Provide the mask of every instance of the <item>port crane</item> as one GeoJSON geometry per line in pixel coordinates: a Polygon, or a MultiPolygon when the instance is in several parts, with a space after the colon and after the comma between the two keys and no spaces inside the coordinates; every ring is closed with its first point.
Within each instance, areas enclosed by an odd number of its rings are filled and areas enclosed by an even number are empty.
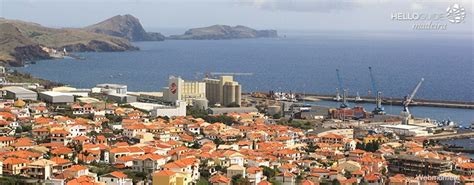
{"type": "Polygon", "coordinates": [[[375,100],[376,106],[372,112],[377,115],[381,115],[385,114],[384,108],[382,105],[382,93],[381,91],[377,89],[377,87],[376,83],[375,78],[372,71],[372,67],[369,67],[369,72],[371,80],[372,90],[373,93],[377,93],[375,94],[373,94],[375,98],[375,100]]]}
{"type": "MultiPolygon", "coordinates": [[[[344,88],[343,82],[340,76],[340,74],[339,69],[336,69],[336,73],[338,81],[339,88],[342,92],[342,101],[340,105],[340,108],[346,108],[348,107],[347,102],[347,90],[345,89],[344,88]]],[[[338,91],[339,93],[339,90],[338,91]]]]}
{"type": "Polygon", "coordinates": [[[407,96],[405,96],[403,103],[403,111],[401,112],[402,120],[402,124],[409,124],[409,120],[410,120],[412,116],[408,108],[408,107],[412,102],[414,97],[421,85],[424,80],[424,78],[421,78],[421,79],[412,92],[412,93],[407,96]]]}

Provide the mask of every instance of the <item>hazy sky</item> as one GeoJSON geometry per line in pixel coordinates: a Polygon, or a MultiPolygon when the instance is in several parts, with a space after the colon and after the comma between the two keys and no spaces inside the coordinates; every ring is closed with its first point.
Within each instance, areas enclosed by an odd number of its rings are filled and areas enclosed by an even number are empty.
{"type": "Polygon", "coordinates": [[[160,28],[188,28],[206,26],[215,24],[244,25],[256,28],[308,30],[341,30],[345,31],[362,30],[405,30],[409,31],[413,25],[413,21],[397,21],[391,20],[392,13],[408,13],[412,12],[423,13],[445,13],[447,8],[457,2],[466,9],[466,17],[464,23],[458,24],[448,24],[448,32],[455,32],[460,31],[472,33],[473,26],[472,21],[472,14],[473,4],[471,0],[462,0],[456,1],[440,0],[436,1],[420,0],[413,1],[407,0],[299,0],[207,0],[203,1],[195,0],[0,0],[0,16],[5,18],[32,21],[43,25],[57,27],[80,27],[92,24],[118,14],[131,14],[140,19],[141,23],[149,30],[160,31],[160,28]]]}

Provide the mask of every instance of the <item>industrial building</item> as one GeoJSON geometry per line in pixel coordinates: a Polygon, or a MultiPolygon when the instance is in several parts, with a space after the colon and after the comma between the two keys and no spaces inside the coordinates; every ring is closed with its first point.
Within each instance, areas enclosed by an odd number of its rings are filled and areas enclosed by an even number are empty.
{"type": "Polygon", "coordinates": [[[180,77],[170,76],[169,79],[168,87],[164,87],[163,90],[163,99],[164,101],[173,103],[179,100],[180,101],[184,101],[189,105],[193,105],[193,100],[196,99],[205,99],[206,97],[206,85],[204,82],[194,81],[186,81],[184,80],[180,77]]]}
{"type": "Polygon", "coordinates": [[[59,92],[51,91],[47,91],[43,92],[40,92],[39,94],[39,98],[40,100],[48,103],[57,104],[62,104],[73,103],[74,101],[74,95],[72,94],[59,92]]]}
{"type": "Polygon", "coordinates": [[[395,173],[399,173],[404,174],[410,176],[420,175],[429,176],[438,176],[443,173],[451,171],[452,165],[450,161],[438,159],[430,158],[426,158],[409,155],[390,155],[385,157],[388,161],[388,168],[390,172],[395,173]]]}
{"type": "Polygon", "coordinates": [[[28,89],[21,87],[13,86],[9,86],[11,87],[5,87],[1,90],[3,90],[3,97],[10,99],[14,99],[31,100],[37,100],[37,93],[28,89]]]}
{"type": "Polygon", "coordinates": [[[66,93],[68,94],[72,94],[74,96],[87,97],[91,93],[91,89],[79,89],[72,87],[66,86],[62,86],[60,87],[55,87],[51,89],[51,91],[58,92],[66,93]]]}
{"type": "Polygon", "coordinates": [[[166,105],[154,103],[134,102],[129,104],[137,109],[144,110],[150,112],[150,115],[156,117],[160,116],[165,117],[165,116],[169,117],[186,116],[186,106],[187,106],[185,101],[184,101],[179,100],[174,103],[174,105],[166,105]]]}
{"type": "Polygon", "coordinates": [[[209,108],[209,113],[215,115],[227,114],[232,113],[236,113],[240,114],[245,113],[250,113],[259,112],[257,111],[259,110],[254,107],[222,107],[218,108],[209,108]]]}
{"type": "Polygon", "coordinates": [[[173,117],[182,116],[186,116],[186,107],[187,105],[185,101],[177,100],[179,101],[176,101],[174,106],[162,106],[154,107],[152,111],[151,110],[150,115],[155,117],[162,116],[173,117]]]}
{"type": "Polygon", "coordinates": [[[97,84],[96,87],[100,89],[100,93],[109,94],[127,94],[127,87],[126,85],[118,84],[97,84]]]}
{"type": "Polygon", "coordinates": [[[110,100],[117,103],[130,103],[138,101],[137,100],[137,98],[138,97],[125,94],[107,94],[107,100],[110,100]]]}
{"type": "Polygon", "coordinates": [[[429,133],[427,129],[427,127],[412,125],[404,125],[401,124],[397,125],[381,125],[381,127],[385,130],[391,131],[400,136],[421,136],[432,135],[432,133],[429,133]]]}
{"type": "Polygon", "coordinates": [[[238,82],[234,81],[232,76],[220,76],[220,78],[218,79],[205,78],[204,80],[206,88],[206,97],[211,105],[214,105],[218,104],[222,106],[228,106],[234,104],[240,106],[241,104],[241,86],[238,82]]]}

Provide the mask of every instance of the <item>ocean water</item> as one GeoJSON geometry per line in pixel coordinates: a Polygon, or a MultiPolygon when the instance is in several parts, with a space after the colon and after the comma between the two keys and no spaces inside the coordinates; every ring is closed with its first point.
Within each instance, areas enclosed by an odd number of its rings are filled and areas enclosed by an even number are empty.
{"type": "MultiPolygon", "coordinates": [[[[130,90],[151,91],[158,91],[167,84],[168,75],[180,76],[188,80],[198,80],[203,78],[202,72],[224,72],[253,73],[253,76],[237,76],[236,78],[243,86],[243,91],[266,91],[270,90],[328,94],[334,94],[337,87],[336,69],[340,70],[345,88],[349,89],[349,94],[353,95],[359,92],[361,96],[367,95],[371,85],[368,69],[369,65],[373,68],[378,87],[386,98],[400,98],[409,94],[421,78],[425,79],[415,98],[465,101],[473,102],[474,82],[473,39],[471,34],[464,35],[429,33],[358,33],[336,32],[298,33],[293,32],[280,34],[283,37],[268,39],[211,40],[182,41],[172,40],[161,42],[135,42],[136,46],[140,47],[140,51],[95,53],[76,53],[86,60],[75,60],[69,59],[40,61],[33,65],[18,69],[39,77],[72,85],[78,87],[90,88],[99,83],[116,83],[127,84],[130,90]]],[[[469,117],[465,122],[474,121],[471,115],[469,117]]]]}

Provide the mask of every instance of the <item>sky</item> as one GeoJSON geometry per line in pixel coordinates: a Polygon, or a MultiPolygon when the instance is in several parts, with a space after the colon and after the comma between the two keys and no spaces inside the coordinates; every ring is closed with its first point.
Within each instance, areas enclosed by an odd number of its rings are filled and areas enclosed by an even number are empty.
{"type": "Polygon", "coordinates": [[[397,12],[406,15],[410,13],[427,14],[445,14],[448,7],[456,3],[465,8],[466,15],[464,21],[458,24],[452,24],[444,20],[438,22],[448,23],[448,28],[443,32],[463,32],[472,33],[473,26],[472,21],[472,14],[473,4],[471,0],[356,0],[0,0],[0,16],[9,19],[16,19],[34,22],[47,26],[56,27],[82,27],[96,23],[118,14],[130,14],[140,19],[141,23],[147,30],[158,31],[170,28],[180,28],[184,29],[207,26],[216,24],[237,25],[243,25],[259,29],[296,30],[325,30],[348,31],[411,31],[413,24],[423,22],[392,20],[392,15],[397,12]]]}

